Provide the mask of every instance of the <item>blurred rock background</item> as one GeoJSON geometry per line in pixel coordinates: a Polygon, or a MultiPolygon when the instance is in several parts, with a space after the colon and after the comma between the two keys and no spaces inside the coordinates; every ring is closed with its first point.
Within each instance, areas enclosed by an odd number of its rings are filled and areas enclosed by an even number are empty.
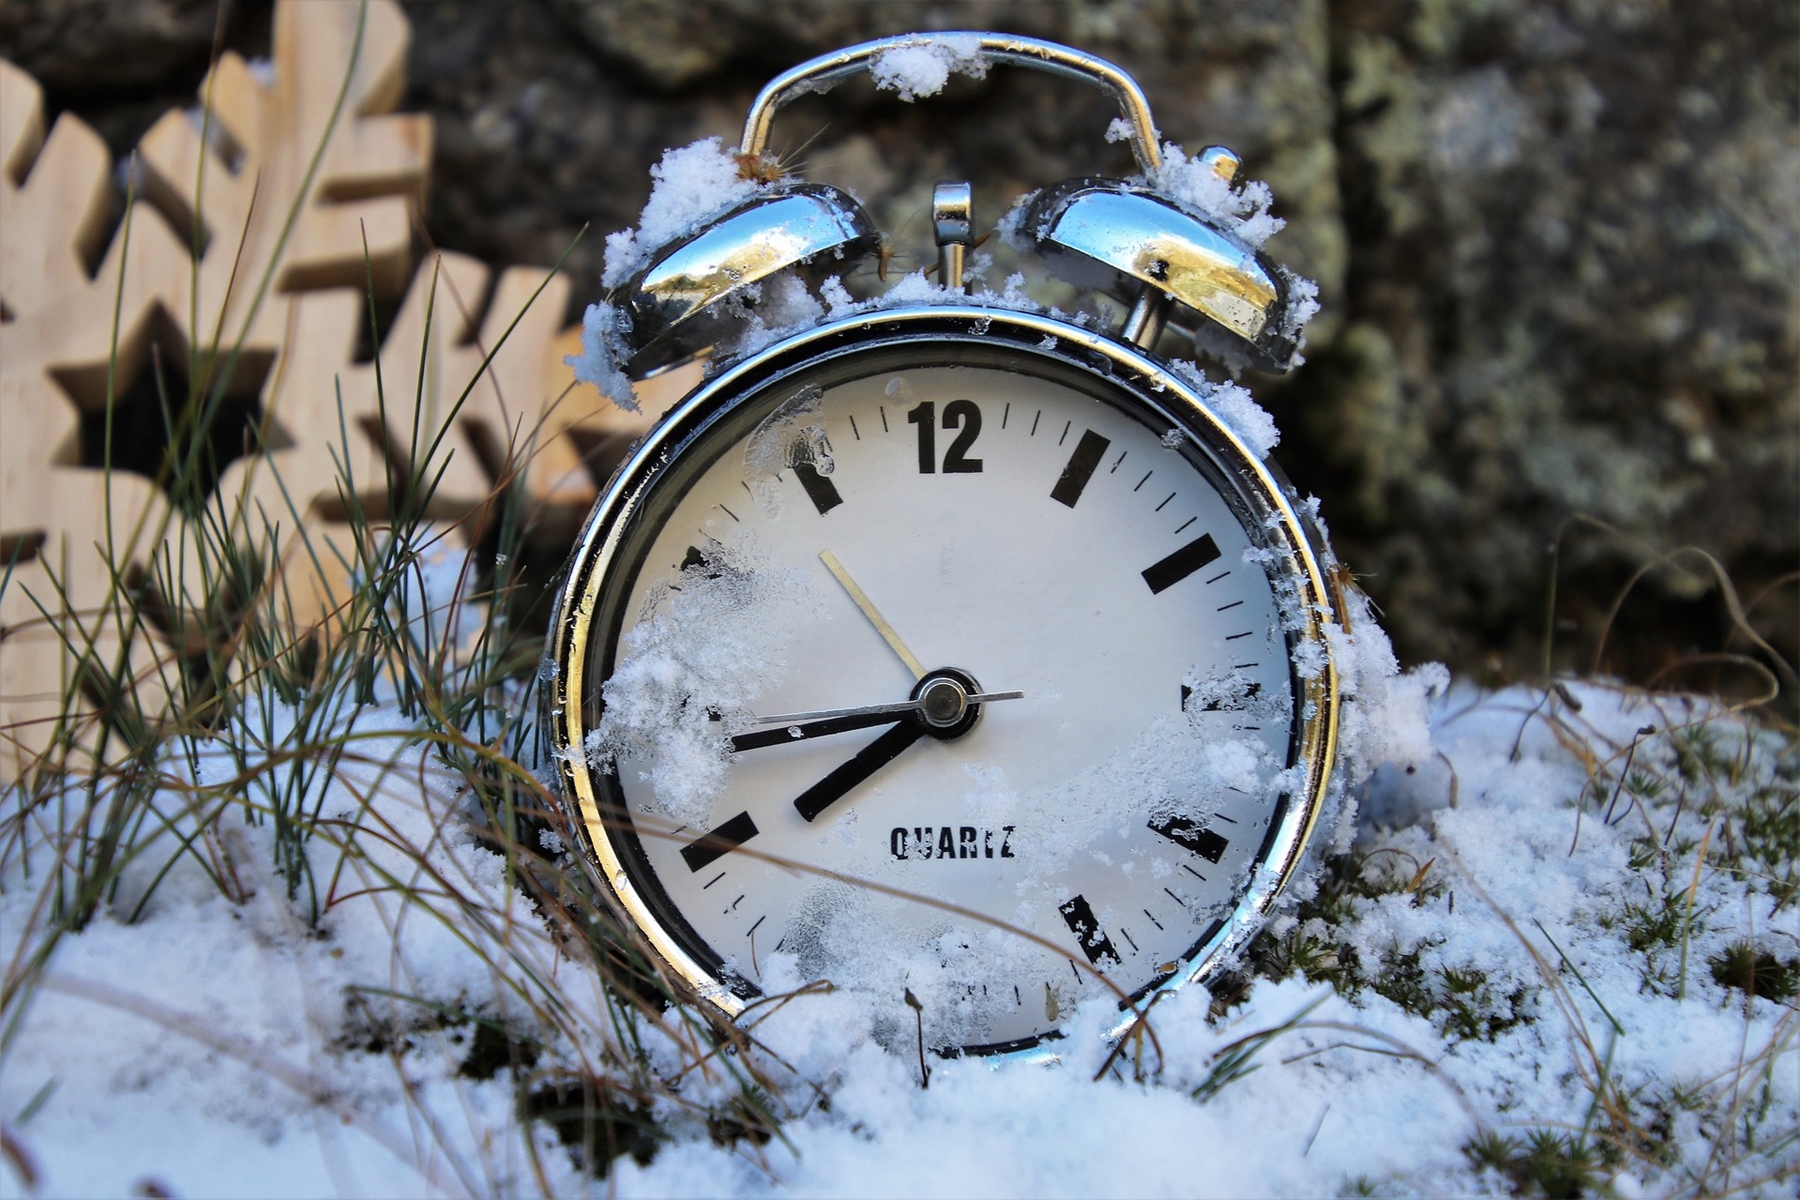
{"type": "MultiPolygon", "coordinates": [[[[1630,678],[1750,689],[1745,671],[1690,661],[1723,650],[1757,653],[1733,625],[1725,595],[1697,557],[1651,571],[1608,624],[1619,587],[1656,555],[1697,544],[1724,563],[1757,630],[1792,661],[1800,645],[1800,57],[1800,7],[1787,0],[969,0],[518,0],[409,2],[414,29],[407,110],[432,113],[438,130],[433,185],[420,239],[502,264],[554,262],[589,224],[568,260],[577,308],[596,297],[604,233],[634,223],[662,149],[714,133],[735,141],[748,102],[768,76],[820,51],[913,28],[994,28],[1062,40],[1115,60],[1145,86],[1164,134],[1192,149],[1224,142],[1273,187],[1287,226],[1269,249],[1323,287],[1305,366],[1291,377],[1245,380],[1285,430],[1275,456],[1303,490],[1321,495],[1337,549],[1381,606],[1404,660],[1441,659],[1486,682],[1541,672],[1549,630],[1557,667],[1587,666],[1609,628],[1604,668],[1630,678]]],[[[890,234],[902,268],[930,261],[925,199],[938,177],[972,178],[982,219],[991,223],[1020,191],[1075,174],[1127,171],[1126,151],[1101,139],[1112,113],[1098,92],[1005,70],[914,106],[854,84],[787,109],[775,139],[809,175],[856,191],[890,234]]],[[[39,76],[54,111],[75,110],[122,156],[168,106],[190,104],[216,38],[247,55],[268,54],[268,0],[245,0],[219,16],[214,0],[9,0],[0,10],[0,53],[39,76]]]]}

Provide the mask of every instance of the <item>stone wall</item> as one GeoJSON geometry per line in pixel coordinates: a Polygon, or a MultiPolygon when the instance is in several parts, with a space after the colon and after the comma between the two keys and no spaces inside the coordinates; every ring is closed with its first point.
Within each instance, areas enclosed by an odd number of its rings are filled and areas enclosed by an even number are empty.
{"type": "MultiPolygon", "coordinates": [[[[1288,226],[1269,249],[1323,285],[1306,366],[1290,380],[1247,380],[1287,433],[1275,456],[1303,488],[1321,494],[1340,551],[1380,604],[1405,658],[1441,657],[1484,678],[1535,673],[1542,661],[1553,544],[1559,539],[1556,662],[1586,664],[1618,588],[1647,557],[1693,543],[1719,557],[1752,608],[1751,621],[1792,659],[1800,645],[1794,570],[1800,563],[1800,69],[1800,9],[1782,0],[1584,0],[993,1],[848,3],[837,0],[526,0],[515,3],[412,3],[411,91],[402,107],[434,114],[439,141],[426,232],[434,243],[495,262],[552,262],[590,225],[568,258],[577,305],[596,297],[603,234],[633,222],[661,148],[715,133],[735,141],[748,101],[768,76],[810,55],[867,37],[919,28],[997,28],[1063,40],[1114,59],[1144,84],[1165,135],[1192,147],[1221,141],[1273,187],[1288,226]]],[[[810,176],[854,189],[889,233],[901,269],[927,262],[926,195],[938,177],[970,177],[988,222],[1020,191],[1075,174],[1127,170],[1125,151],[1101,140],[1111,112],[1097,95],[1055,80],[1003,71],[912,107],[852,85],[785,111],[775,139],[810,176]]],[[[216,33],[213,4],[178,0],[12,0],[0,15],[0,52],[41,77],[54,104],[76,108],[123,154],[171,96],[191,96],[216,33]]],[[[1607,666],[1639,679],[1728,644],[1728,608],[1708,574],[1666,568],[1651,573],[1616,619],[1607,666]]],[[[242,4],[217,30],[227,45],[266,54],[267,5],[242,4]]]]}

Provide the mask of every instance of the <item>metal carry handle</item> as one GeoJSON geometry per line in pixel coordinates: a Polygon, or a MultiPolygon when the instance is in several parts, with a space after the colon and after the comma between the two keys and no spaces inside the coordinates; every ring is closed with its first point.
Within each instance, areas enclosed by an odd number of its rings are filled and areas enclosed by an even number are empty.
{"type": "Polygon", "coordinates": [[[949,39],[979,39],[981,55],[990,61],[1040,70],[1091,84],[1113,96],[1131,129],[1132,147],[1140,168],[1147,174],[1158,170],[1161,160],[1156,131],[1146,97],[1131,77],[1113,63],[1060,44],[1026,37],[988,33],[907,34],[866,42],[811,59],[777,76],[762,89],[748,113],[740,149],[752,161],[761,159],[774,117],[781,107],[804,94],[826,90],[840,80],[870,71],[878,56],[897,49],[928,46],[949,39]]]}

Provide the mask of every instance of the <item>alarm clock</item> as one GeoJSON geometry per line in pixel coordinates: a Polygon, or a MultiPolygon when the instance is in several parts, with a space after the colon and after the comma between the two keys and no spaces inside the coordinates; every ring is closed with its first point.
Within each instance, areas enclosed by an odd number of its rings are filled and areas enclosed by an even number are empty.
{"type": "MultiPolygon", "coordinates": [[[[887,1028],[911,1032],[917,1008],[928,1044],[947,1054],[1039,1052],[1092,997],[1120,1007],[1121,1028],[1161,994],[1215,971],[1246,945],[1294,875],[1329,794],[1340,706],[1332,643],[1339,603],[1322,534],[1219,385],[1155,351],[1176,314],[1204,345],[1273,371],[1293,361],[1306,288],[1227,223],[1171,190],[1146,98],[1121,69],[1063,45],[971,32],[880,39],[807,62],[774,79],[754,101],[735,163],[747,165],[737,202],[662,246],[636,247],[636,268],[590,316],[589,378],[641,377],[704,354],[711,371],[627,456],[587,520],[558,593],[543,674],[544,716],[570,821],[612,899],[670,975],[725,1020],[800,980],[863,990],[887,1028]],[[1114,97],[1141,175],[1055,183],[1024,199],[1002,225],[1060,279],[1120,298],[1121,321],[1042,308],[1017,288],[971,295],[964,287],[975,200],[967,183],[940,184],[932,198],[938,282],[911,276],[880,297],[853,302],[839,278],[882,250],[879,234],[856,199],[827,185],[757,177],[774,114],[790,99],[860,72],[909,80],[942,69],[1026,66],[1095,85],[1114,97]]],[[[1186,164],[1231,185],[1238,161],[1216,147],[1186,164]]]]}

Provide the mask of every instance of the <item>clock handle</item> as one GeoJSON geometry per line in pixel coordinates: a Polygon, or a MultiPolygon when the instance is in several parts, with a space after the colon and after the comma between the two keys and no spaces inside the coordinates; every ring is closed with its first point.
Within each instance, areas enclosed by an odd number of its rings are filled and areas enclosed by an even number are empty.
{"type": "Polygon", "coordinates": [[[1131,129],[1131,144],[1140,167],[1147,175],[1159,169],[1161,156],[1148,101],[1134,79],[1111,62],[1057,43],[1020,36],[992,33],[964,32],[903,35],[869,41],[811,59],[777,76],[762,89],[748,113],[740,149],[753,162],[762,156],[776,112],[790,101],[810,92],[824,92],[841,80],[874,70],[878,58],[894,50],[978,39],[981,59],[1035,69],[1090,83],[1113,96],[1131,129]]]}

